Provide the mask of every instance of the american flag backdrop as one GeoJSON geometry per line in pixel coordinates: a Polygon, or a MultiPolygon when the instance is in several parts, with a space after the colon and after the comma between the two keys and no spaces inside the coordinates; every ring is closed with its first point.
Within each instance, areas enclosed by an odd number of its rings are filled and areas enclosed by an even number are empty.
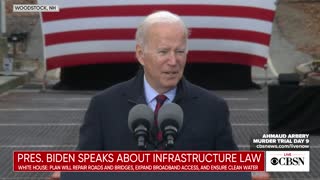
{"type": "Polygon", "coordinates": [[[188,63],[229,63],[263,67],[267,62],[267,58],[269,55],[269,46],[276,5],[274,0],[162,0],[158,1],[146,0],[38,0],[38,4],[54,5],[58,5],[61,12],[42,12],[42,28],[44,39],[46,66],[48,70],[60,67],[76,66],[80,65],[106,63],[119,63],[136,62],[135,57],[135,32],[137,27],[146,15],[158,10],[167,10],[180,15],[190,29],[191,33],[189,44],[188,63]]]}

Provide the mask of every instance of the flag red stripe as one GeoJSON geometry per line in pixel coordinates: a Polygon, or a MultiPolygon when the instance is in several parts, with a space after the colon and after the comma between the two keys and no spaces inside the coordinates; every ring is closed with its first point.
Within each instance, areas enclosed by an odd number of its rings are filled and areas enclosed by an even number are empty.
{"type": "Polygon", "coordinates": [[[232,52],[211,51],[191,51],[188,55],[188,62],[199,63],[221,63],[240,64],[252,66],[258,66],[263,67],[267,63],[267,59],[261,56],[258,56],[249,54],[232,52]]]}
{"type": "Polygon", "coordinates": [[[46,46],[51,45],[63,43],[74,42],[84,41],[97,40],[131,40],[135,38],[135,33],[136,29],[97,29],[93,30],[89,30],[73,31],[54,33],[45,35],[45,40],[46,40],[45,44],[46,46]]]}
{"type": "Polygon", "coordinates": [[[257,43],[269,46],[270,40],[271,35],[269,34],[253,31],[244,30],[236,29],[215,29],[195,28],[191,28],[191,37],[189,38],[200,39],[215,39],[234,40],[245,41],[250,42],[257,43]]]}
{"type": "Polygon", "coordinates": [[[119,16],[145,16],[155,11],[160,10],[166,10],[171,11],[180,15],[181,16],[215,16],[234,17],[251,18],[263,20],[272,22],[274,15],[274,11],[271,10],[253,7],[237,6],[210,5],[184,5],[143,5],[121,6],[106,6],[88,7],[66,8],[61,8],[59,13],[43,12],[43,22],[58,20],[78,18],[98,17],[119,16]]]}
{"type": "Polygon", "coordinates": [[[60,67],[69,67],[82,65],[95,64],[116,63],[132,63],[137,62],[135,59],[135,53],[133,52],[114,52],[110,53],[106,52],[107,53],[87,53],[70,55],[60,56],[49,58],[47,58],[47,68],[48,70],[60,67]]]}
{"type": "MultiPolygon", "coordinates": [[[[135,54],[132,52],[125,52],[117,53],[111,52],[113,53],[92,53],[80,54],[61,56],[50,58],[47,59],[47,70],[48,70],[60,67],[68,67],[75,66],[92,64],[109,63],[133,63],[137,62],[135,59],[135,54]]],[[[263,67],[266,63],[266,59],[262,57],[248,54],[240,53],[227,52],[205,51],[190,51],[188,55],[188,62],[195,63],[223,63],[240,64],[252,66],[258,66],[263,67]]]]}
{"type": "MultiPolygon", "coordinates": [[[[45,42],[46,46],[58,44],[63,43],[75,42],[95,40],[130,40],[135,38],[135,29],[104,29],[100,30],[88,30],[74,31],[55,33],[45,35],[45,42]]],[[[245,41],[262,44],[268,46],[270,41],[270,35],[268,34],[258,32],[242,30],[221,29],[197,28],[191,28],[191,34],[190,39],[215,39],[236,40],[245,41]]]]}

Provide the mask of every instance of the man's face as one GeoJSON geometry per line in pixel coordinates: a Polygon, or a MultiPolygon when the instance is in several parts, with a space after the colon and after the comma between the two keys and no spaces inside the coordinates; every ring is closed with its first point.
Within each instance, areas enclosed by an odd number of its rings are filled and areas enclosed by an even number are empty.
{"type": "Polygon", "coordinates": [[[146,78],[150,85],[159,93],[163,93],[171,89],[176,86],[183,75],[187,54],[186,39],[183,27],[179,24],[167,23],[158,23],[151,26],[146,33],[145,42],[144,48],[139,45],[136,46],[136,55],[140,63],[144,68],[146,78]]]}

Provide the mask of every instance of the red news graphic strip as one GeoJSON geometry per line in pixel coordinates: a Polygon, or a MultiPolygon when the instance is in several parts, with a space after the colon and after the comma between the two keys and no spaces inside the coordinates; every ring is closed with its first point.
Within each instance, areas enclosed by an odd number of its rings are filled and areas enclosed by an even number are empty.
{"type": "Polygon", "coordinates": [[[46,152],[41,151],[37,152],[33,151],[28,152],[24,151],[15,151],[13,157],[14,163],[13,167],[15,171],[25,172],[36,171],[83,171],[87,172],[91,171],[96,172],[126,172],[128,171],[143,172],[151,171],[156,172],[193,172],[226,171],[238,172],[253,171],[265,171],[265,153],[261,151],[223,151],[225,152],[207,151],[198,152],[196,151],[159,151],[155,152],[147,151],[142,152],[140,151],[72,151],[46,152]]]}

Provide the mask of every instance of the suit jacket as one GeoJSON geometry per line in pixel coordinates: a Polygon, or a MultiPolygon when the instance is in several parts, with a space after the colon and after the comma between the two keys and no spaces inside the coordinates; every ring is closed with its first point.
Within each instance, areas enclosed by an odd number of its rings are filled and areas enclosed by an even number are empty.
{"type": "MultiPolygon", "coordinates": [[[[143,82],[143,71],[139,71],[137,76],[128,81],[121,83],[109,88],[94,96],[91,101],[85,116],[84,122],[80,129],[80,135],[78,149],[81,150],[138,150],[137,143],[128,127],[128,114],[131,108],[138,104],[146,104],[143,82]]],[[[237,148],[232,136],[232,132],[229,120],[229,112],[226,102],[211,92],[201,88],[189,82],[183,78],[178,84],[176,98],[172,101],[182,107],[184,114],[183,126],[176,139],[173,150],[236,150],[237,148]]],[[[151,145],[147,149],[153,149],[158,148],[151,145]]]]}
{"type": "MultiPolygon", "coordinates": [[[[128,127],[128,114],[130,109],[137,104],[146,103],[144,95],[143,78],[143,72],[139,72],[137,76],[130,80],[119,84],[107,89],[93,97],[85,116],[84,122],[80,129],[80,136],[78,149],[83,150],[138,150],[137,143],[128,127]]],[[[183,126],[177,137],[173,150],[236,150],[237,148],[232,137],[231,127],[229,121],[229,112],[225,101],[210,92],[192,84],[183,78],[178,84],[177,93],[174,102],[181,106],[184,112],[184,119],[183,126]]],[[[100,173],[68,173],[64,172],[61,176],[61,180],[102,179],[137,179],[141,180],[158,179],[206,179],[251,180],[250,173],[223,172],[215,173],[206,173],[190,172],[186,173],[172,172],[153,172],[143,173],[139,172],[121,173],[104,172],[100,173]]],[[[149,146],[150,151],[158,147],[149,146]]]]}

